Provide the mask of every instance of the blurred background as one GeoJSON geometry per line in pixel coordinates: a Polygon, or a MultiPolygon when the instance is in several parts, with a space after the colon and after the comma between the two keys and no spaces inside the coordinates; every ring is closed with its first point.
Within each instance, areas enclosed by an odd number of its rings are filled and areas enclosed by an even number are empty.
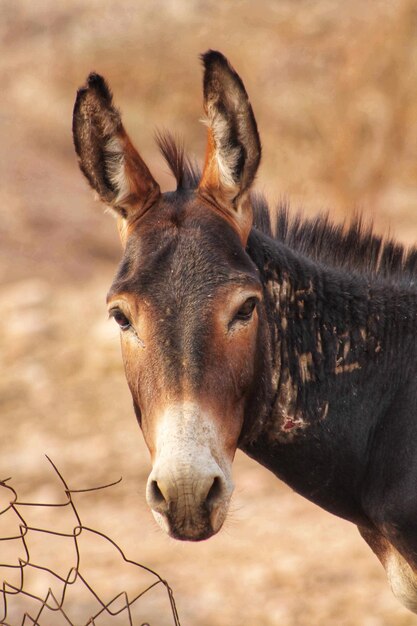
{"type": "MultiPolygon", "coordinates": [[[[158,531],[146,506],[144,490],[150,463],[132,409],[119,355],[118,332],[106,315],[105,296],[121,254],[114,220],[95,201],[78,169],[71,138],[71,115],[76,90],[92,69],[107,77],[130,135],[164,190],[174,185],[152,139],[155,128],[168,128],[183,138],[190,153],[202,160],[205,147],[199,54],[212,47],[227,55],[245,82],[257,119],[264,148],[257,188],[266,193],[272,204],[283,197],[310,215],[329,208],[337,221],[349,218],[357,208],[373,219],[378,233],[389,232],[408,245],[417,240],[417,0],[286,0],[232,1],[194,0],[111,1],[103,0],[0,0],[0,182],[0,336],[1,478],[11,476],[22,497],[41,502],[60,498],[58,485],[43,455],[49,453],[73,488],[91,487],[124,476],[121,484],[107,491],[76,496],[83,522],[116,538],[129,556],[157,570],[173,586],[180,616],[184,626],[329,626],[409,626],[417,622],[391,595],[383,570],[354,527],[323,512],[295,494],[266,471],[239,453],[235,463],[236,490],[230,519],[220,535],[198,546],[174,542],[158,531]]],[[[92,577],[105,595],[138,588],[105,548],[87,545],[92,577]]],[[[172,624],[165,594],[157,592],[147,603],[142,620],[158,626],[172,624]]],[[[58,543],[48,542],[43,555],[63,557],[58,543]]],[[[55,525],[52,511],[45,523],[55,525]]],[[[81,612],[84,599],[75,602],[81,612]]]]}

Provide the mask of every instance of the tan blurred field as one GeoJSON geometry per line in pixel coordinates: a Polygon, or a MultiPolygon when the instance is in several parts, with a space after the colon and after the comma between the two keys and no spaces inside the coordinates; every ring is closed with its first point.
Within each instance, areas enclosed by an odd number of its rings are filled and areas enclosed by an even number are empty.
{"type": "MultiPolygon", "coordinates": [[[[183,137],[190,152],[202,159],[206,132],[201,124],[201,69],[197,55],[210,47],[223,50],[243,77],[255,110],[264,147],[263,162],[257,185],[273,201],[286,196],[295,210],[302,205],[309,215],[328,208],[339,221],[359,209],[374,219],[378,232],[390,232],[407,245],[417,240],[417,0],[272,0],[250,1],[124,0],[118,3],[102,0],[0,0],[0,127],[1,131],[0,322],[1,352],[0,399],[2,427],[0,478],[12,475],[21,495],[42,502],[58,497],[56,483],[43,455],[51,455],[73,488],[93,486],[123,476],[123,483],[104,492],[76,496],[84,522],[116,538],[129,556],[157,570],[174,588],[182,626],[412,626],[417,620],[392,597],[382,569],[353,526],[317,509],[241,454],[235,462],[236,491],[231,518],[220,535],[200,545],[174,543],[156,529],[143,497],[149,462],[124,379],[116,330],[106,316],[104,299],[120,254],[114,220],[97,204],[79,172],[72,147],[71,114],[76,89],[93,69],[105,75],[112,87],[127,128],[153,172],[166,190],[172,183],[153,141],[153,128],[168,128],[183,137]]],[[[137,590],[135,579],[100,546],[86,546],[94,579],[104,594],[137,590]]],[[[166,598],[159,592],[145,601],[139,620],[157,626],[171,624],[166,598]]],[[[51,541],[44,546],[49,557],[63,558],[59,544],[51,541]]],[[[81,616],[85,600],[74,601],[81,616]]]]}

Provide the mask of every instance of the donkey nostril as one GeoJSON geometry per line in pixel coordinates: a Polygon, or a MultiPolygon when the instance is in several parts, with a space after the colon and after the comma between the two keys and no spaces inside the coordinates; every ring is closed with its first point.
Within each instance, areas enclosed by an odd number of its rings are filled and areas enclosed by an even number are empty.
{"type": "Polygon", "coordinates": [[[165,499],[161,490],[160,489],[156,480],[153,480],[150,484],[150,495],[152,499],[154,505],[158,505],[164,503],[165,499]]]}
{"type": "Polygon", "coordinates": [[[221,495],[222,489],[222,485],[220,477],[215,477],[206,498],[206,504],[211,508],[212,508],[221,495]]]}

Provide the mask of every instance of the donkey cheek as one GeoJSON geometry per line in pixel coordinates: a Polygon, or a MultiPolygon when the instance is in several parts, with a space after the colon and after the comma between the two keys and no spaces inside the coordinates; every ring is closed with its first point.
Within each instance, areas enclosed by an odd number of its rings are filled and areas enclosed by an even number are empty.
{"type": "Polygon", "coordinates": [[[139,388],[139,383],[143,378],[143,372],[145,369],[144,356],[141,352],[141,348],[137,344],[133,338],[121,336],[121,346],[125,372],[126,378],[133,397],[136,398],[139,388]]]}

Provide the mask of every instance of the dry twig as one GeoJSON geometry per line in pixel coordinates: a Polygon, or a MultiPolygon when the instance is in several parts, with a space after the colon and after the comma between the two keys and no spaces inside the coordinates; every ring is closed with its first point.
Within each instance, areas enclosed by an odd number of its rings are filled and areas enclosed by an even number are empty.
{"type": "MultiPolygon", "coordinates": [[[[151,569],[126,557],[120,547],[109,537],[101,532],[83,525],[73,499],[73,494],[90,492],[111,487],[121,481],[101,486],[87,489],[70,489],[56,465],[47,457],[63,486],[66,500],[61,503],[36,503],[20,501],[14,488],[9,484],[10,478],[0,481],[0,488],[8,490],[11,496],[9,504],[0,512],[0,517],[11,510],[18,519],[20,533],[14,536],[0,537],[0,542],[9,542],[19,540],[23,546],[25,557],[18,559],[18,564],[0,563],[0,567],[19,571],[20,580],[18,585],[3,581],[1,590],[0,623],[5,626],[18,626],[10,622],[9,597],[19,594],[35,601],[38,608],[36,614],[25,613],[20,626],[47,626],[52,612],[59,614],[65,623],[74,626],[82,626],[71,621],[67,613],[66,597],[69,588],[77,582],[82,584],[101,607],[94,615],[88,617],[82,624],[93,626],[100,617],[106,616],[106,620],[121,615],[125,618],[125,625],[134,626],[132,608],[145,594],[159,585],[163,585],[167,593],[174,626],[180,626],[179,619],[172,590],[167,582],[151,569]],[[82,572],[79,539],[82,533],[88,533],[100,537],[116,548],[121,560],[151,574],[156,580],[131,598],[126,591],[119,592],[108,602],[104,601],[89,583],[82,572]],[[39,565],[31,559],[28,538],[32,533],[40,533],[59,537],[72,538],[76,556],[75,563],[64,577],[46,567],[39,565]],[[57,532],[28,525],[22,512],[25,507],[70,507],[78,523],[70,533],[57,532]],[[25,589],[25,576],[30,569],[49,573],[62,584],[59,596],[48,587],[43,597],[33,594],[25,589]]],[[[142,626],[151,626],[143,623],[142,626]]]]}

